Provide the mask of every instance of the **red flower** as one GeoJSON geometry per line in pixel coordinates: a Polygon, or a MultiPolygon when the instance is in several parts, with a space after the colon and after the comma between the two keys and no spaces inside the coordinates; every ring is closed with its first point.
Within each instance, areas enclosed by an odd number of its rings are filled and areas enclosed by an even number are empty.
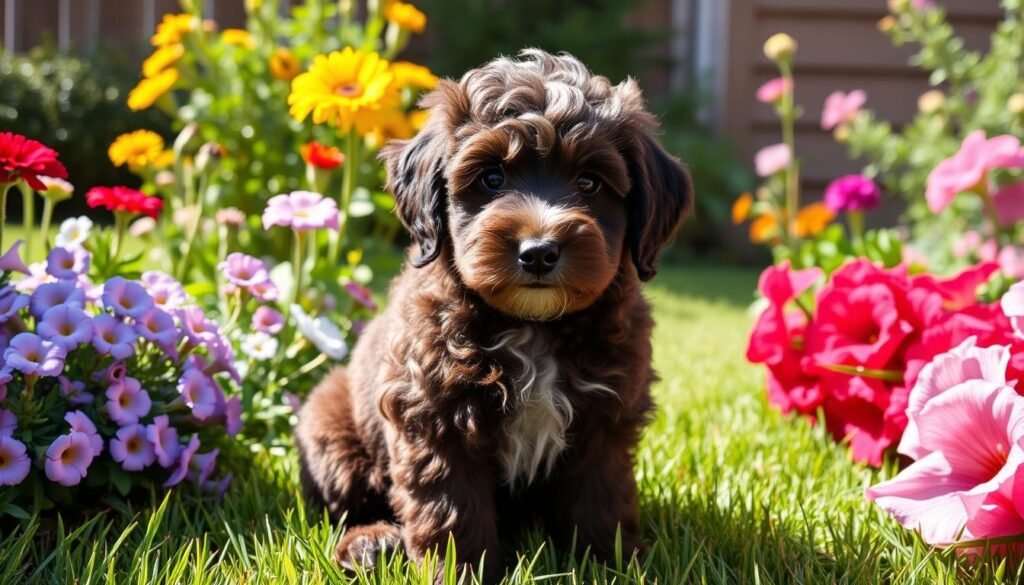
{"type": "Polygon", "coordinates": [[[337,168],[345,161],[345,157],[337,148],[328,146],[315,141],[311,141],[300,148],[301,154],[306,163],[318,169],[327,170],[331,170],[337,168]]]}
{"type": "Polygon", "coordinates": [[[37,141],[9,132],[0,132],[0,184],[11,183],[23,179],[35,190],[45,190],[46,186],[40,181],[40,176],[48,176],[56,178],[67,178],[67,171],[63,164],[57,160],[58,153],[37,141]]]}
{"type": "Polygon", "coordinates": [[[121,186],[113,187],[95,187],[89,190],[86,195],[87,204],[92,208],[103,207],[113,212],[121,211],[146,215],[155,219],[163,208],[163,201],[158,197],[148,195],[140,191],[121,186]]]}

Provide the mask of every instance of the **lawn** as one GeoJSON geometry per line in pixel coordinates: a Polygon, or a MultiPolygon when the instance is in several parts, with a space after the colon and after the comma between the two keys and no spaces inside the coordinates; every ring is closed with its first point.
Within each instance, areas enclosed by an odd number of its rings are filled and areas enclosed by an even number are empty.
{"type": "MultiPolygon", "coordinates": [[[[662,379],[655,390],[660,410],[638,453],[637,475],[641,484],[645,534],[651,550],[643,559],[604,569],[554,550],[535,534],[522,539],[520,563],[507,567],[508,583],[930,583],[993,582],[1002,577],[996,564],[984,562],[971,569],[953,553],[929,551],[863,499],[862,491],[878,474],[850,463],[845,453],[817,428],[781,417],[765,404],[761,371],[744,363],[743,351],[750,320],[747,309],[757,274],[748,270],[701,266],[663,268],[647,292],[656,309],[655,360],[662,379]]],[[[19,526],[0,523],[0,583],[168,582],[173,583],[301,583],[342,582],[345,578],[329,559],[341,532],[300,503],[294,453],[255,453],[251,470],[237,477],[224,503],[200,505],[189,489],[178,489],[163,502],[157,495],[128,508],[61,520],[49,517],[19,526]]],[[[374,575],[356,577],[358,583],[430,582],[419,568],[397,559],[374,575]]]]}

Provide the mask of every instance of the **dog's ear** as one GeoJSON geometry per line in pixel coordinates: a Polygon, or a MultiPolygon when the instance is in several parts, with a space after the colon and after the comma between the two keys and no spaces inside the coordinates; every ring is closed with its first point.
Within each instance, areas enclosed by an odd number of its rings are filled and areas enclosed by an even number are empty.
{"type": "Polygon", "coordinates": [[[419,248],[419,255],[411,260],[413,265],[418,268],[426,265],[438,257],[447,237],[446,216],[447,186],[444,176],[449,137],[442,120],[433,114],[425,127],[412,140],[392,141],[382,149],[380,156],[386,163],[388,178],[387,186],[395,198],[397,214],[419,248]]]}
{"type": "Polygon", "coordinates": [[[665,151],[647,130],[637,130],[631,154],[627,158],[631,183],[631,190],[627,197],[628,219],[627,240],[630,246],[633,261],[640,279],[644,281],[650,280],[655,275],[657,260],[660,250],[674,235],[692,204],[693,190],[689,174],[679,160],[665,151]]]}

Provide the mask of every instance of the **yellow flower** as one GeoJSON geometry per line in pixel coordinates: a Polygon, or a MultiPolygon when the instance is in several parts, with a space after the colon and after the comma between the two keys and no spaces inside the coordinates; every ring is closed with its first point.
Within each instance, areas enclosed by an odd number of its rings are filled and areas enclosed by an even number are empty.
{"type": "Polygon", "coordinates": [[[152,166],[166,166],[168,154],[172,154],[165,150],[163,138],[158,134],[149,130],[138,130],[118,136],[108,149],[108,155],[112,163],[118,167],[127,165],[134,170],[152,166]]]}
{"type": "Polygon", "coordinates": [[[151,42],[153,46],[158,47],[172,44],[181,43],[184,37],[195,29],[196,24],[195,19],[191,14],[165,14],[161,22],[157,27],[156,33],[151,37],[151,42]]]}
{"type": "Polygon", "coordinates": [[[255,45],[251,35],[247,30],[234,28],[227,28],[221,34],[221,41],[226,44],[246,48],[251,48],[255,45]]]}
{"type": "Polygon", "coordinates": [[[426,15],[412,4],[396,0],[397,1],[388,2],[384,10],[384,15],[387,20],[400,28],[416,33],[422,33],[425,29],[427,21],[426,15]]]}
{"type": "Polygon", "coordinates": [[[930,90],[921,95],[918,100],[918,109],[923,113],[928,114],[932,114],[938,111],[945,104],[945,96],[943,92],[939,90],[930,90]]]}
{"type": "Polygon", "coordinates": [[[821,202],[817,202],[806,206],[798,211],[796,217],[794,225],[794,231],[797,236],[802,238],[813,237],[819,234],[831,223],[835,216],[834,212],[821,202]]]}
{"type": "Polygon", "coordinates": [[[155,76],[174,64],[181,58],[184,53],[184,46],[180,43],[173,43],[156,48],[152,54],[144,61],[142,67],[143,74],[146,78],[155,76]]]}
{"type": "Polygon", "coordinates": [[[143,79],[130,92],[128,98],[128,107],[134,111],[146,109],[153,105],[157,100],[170,91],[180,78],[177,69],[167,69],[152,77],[143,79]]]}
{"type": "Polygon", "coordinates": [[[777,219],[773,213],[767,213],[758,217],[751,223],[749,234],[750,240],[755,243],[763,243],[775,238],[779,235],[779,227],[777,219]]]}
{"type": "Polygon", "coordinates": [[[769,38],[765,43],[763,48],[765,56],[774,61],[788,61],[796,51],[797,47],[796,41],[790,36],[784,33],[778,33],[769,38]]]}
{"type": "Polygon", "coordinates": [[[293,81],[288,101],[292,117],[301,122],[311,115],[315,124],[329,124],[337,127],[344,133],[349,133],[354,126],[359,133],[365,135],[376,126],[381,113],[397,108],[399,101],[398,89],[388,63],[376,53],[359,51],[347,47],[343,50],[317,56],[308,72],[299,75],[293,81]]]}
{"type": "Polygon", "coordinates": [[[1015,93],[1008,98],[1007,107],[1010,113],[1017,115],[1024,114],[1024,93],[1015,93]]]}
{"type": "Polygon", "coordinates": [[[281,47],[274,50],[269,60],[269,68],[273,76],[277,79],[283,81],[290,81],[296,77],[300,71],[300,65],[297,59],[289,49],[281,47]]]}
{"type": "Polygon", "coordinates": [[[438,81],[438,77],[433,74],[428,68],[408,61],[400,61],[392,64],[391,69],[396,79],[396,81],[400,86],[428,90],[433,89],[438,81]]]}
{"type": "Polygon", "coordinates": [[[408,113],[408,120],[413,129],[417,132],[423,128],[428,120],[429,114],[428,110],[416,109],[408,113]]]}
{"type": "Polygon", "coordinates": [[[380,114],[377,118],[377,122],[374,128],[368,133],[366,137],[368,145],[372,148],[380,148],[387,142],[394,139],[402,140],[410,138],[416,133],[410,121],[401,110],[391,109],[380,114]]]}
{"type": "Polygon", "coordinates": [[[749,216],[753,202],[753,196],[748,192],[743,194],[734,201],[731,211],[732,220],[734,224],[739,224],[746,220],[749,216]]]}

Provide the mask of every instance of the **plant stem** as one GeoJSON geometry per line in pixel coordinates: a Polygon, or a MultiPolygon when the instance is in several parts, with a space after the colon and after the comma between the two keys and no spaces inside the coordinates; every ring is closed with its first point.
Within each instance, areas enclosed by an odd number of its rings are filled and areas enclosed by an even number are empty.
{"type": "Polygon", "coordinates": [[[123,243],[128,221],[128,216],[126,212],[120,211],[114,212],[115,220],[115,242],[114,242],[112,258],[115,265],[119,262],[123,247],[123,243]]]}
{"type": "Polygon", "coordinates": [[[864,219],[864,215],[862,211],[848,211],[847,216],[851,233],[851,241],[854,251],[859,254],[863,253],[864,219]]]}
{"type": "Polygon", "coordinates": [[[45,253],[49,240],[49,232],[52,220],[53,211],[55,206],[54,201],[47,196],[44,201],[40,232],[43,245],[43,250],[45,253]]]}
{"type": "Polygon", "coordinates": [[[200,179],[200,187],[196,199],[194,210],[194,219],[189,227],[189,231],[186,236],[186,242],[180,263],[176,272],[176,278],[182,282],[187,274],[190,258],[196,237],[197,237],[204,210],[206,196],[207,180],[204,174],[200,179]]]}
{"type": "Polygon", "coordinates": [[[24,182],[19,182],[18,187],[22,194],[23,204],[22,212],[23,216],[23,230],[26,243],[26,258],[29,262],[33,258],[35,238],[35,235],[33,227],[35,210],[34,209],[34,190],[24,182]]]}
{"type": "Polygon", "coordinates": [[[293,287],[290,301],[287,306],[290,310],[291,305],[297,303],[299,298],[299,291],[302,283],[303,265],[303,251],[305,244],[306,232],[296,230],[294,233],[292,257],[293,267],[293,287]]]}
{"type": "MultiPolygon", "coordinates": [[[[783,142],[789,147],[792,161],[786,172],[785,203],[785,216],[784,231],[788,245],[793,248],[796,242],[793,226],[799,204],[799,163],[796,158],[795,145],[795,121],[794,92],[791,90],[784,92],[780,106],[783,142]]],[[[793,88],[793,78],[791,66],[788,61],[780,61],[779,67],[787,86],[793,88]]]]}
{"type": "Polygon", "coordinates": [[[986,215],[992,224],[994,235],[998,241],[1000,236],[1004,235],[1006,231],[999,218],[999,215],[992,198],[989,194],[987,188],[983,187],[976,192],[982,200],[986,215]]]}
{"type": "Polygon", "coordinates": [[[6,207],[7,195],[13,183],[4,183],[0,185],[0,254],[4,254],[5,250],[3,246],[3,231],[6,220],[6,207]]]}
{"type": "Polygon", "coordinates": [[[343,171],[343,182],[339,200],[339,229],[330,242],[328,257],[328,261],[333,264],[337,264],[342,242],[345,237],[346,227],[351,199],[354,186],[354,176],[359,166],[358,155],[358,144],[356,132],[352,130],[347,137],[345,165],[343,171]]]}

